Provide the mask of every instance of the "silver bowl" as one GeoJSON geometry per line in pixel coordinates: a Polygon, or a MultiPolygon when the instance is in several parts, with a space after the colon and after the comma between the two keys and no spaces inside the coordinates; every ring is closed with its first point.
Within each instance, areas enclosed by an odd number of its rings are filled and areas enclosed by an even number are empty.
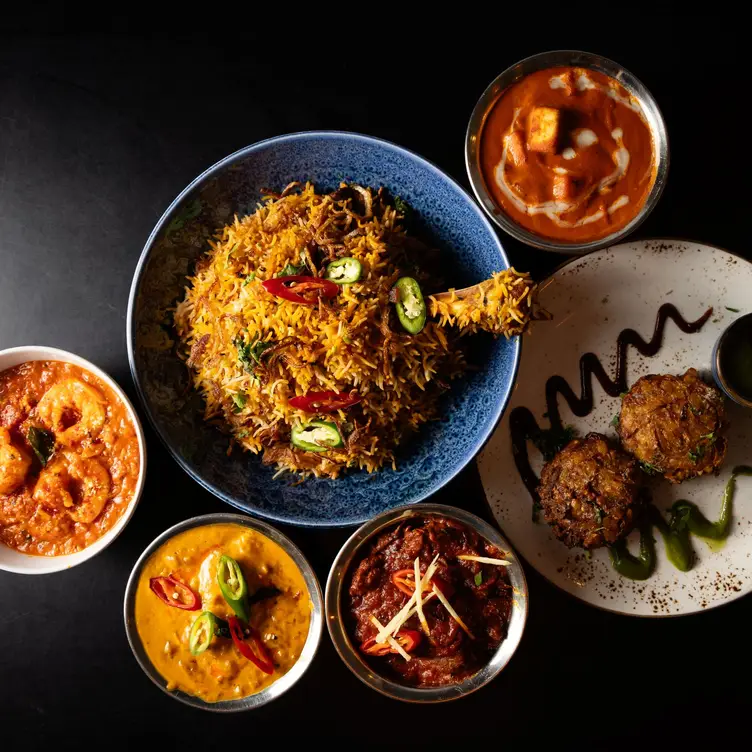
{"type": "Polygon", "coordinates": [[[466,169],[474,194],[493,222],[519,241],[540,249],[567,254],[585,254],[617,243],[635,230],[647,217],[656,205],[666,184],[669,164],[668,136],[664,120],[656,102],[644,84],[626,69],[612,60],[593,53],[569,50],[559,50],[536,54],[523,60],[508,68],[495,78],[484,92],[473,110],[466,133],[465,148],[466,169]],[[569,66],[586,68],[605,74],[618,81],[640,104],[652,134],[656,165],[656,174],[652,188],[638,214],[623,228],[603,238],[585,243],[567,243],[544,238],[518,225],[494,200],[487,188],[479,164],[479,143],[486,118],[502,92],[529,74],[539,70],[558,66],[569,66]]]}
{"type": "Polygon", "coordinates": [[[341,658],[358,679],[382,694],[394,699],[415,703],[439,703],[464,697],[486,685],[504,669],[520,643],[528,614],[528,589],[522,566],[507,540],[495,529],[473,514],[453,507],[435,504],[423,504],[416,506],[402,507],[382,513],[363,525],[347,540],[334,561],[326,584],[325,603],[327,626],[334,645],[341,658]],[[378,674],[363,660],[357,647],[353,644],[344,622],[342,612],[342,596],[346,592],[348,575],[362,548],[385,529],[410,517],[442,516],[466,525],[501,550],[512,563],[507,569],[514,594],[512,610],[508,627],[508,633],[489,663],[472,676],[458,684],[429,688],[416,688],[392,681],[378,674]]]}
{"type": "Polygon", "coordinates": [[[258,708],[281,696],[299,680],[313,661],[321,639],[323,606],[321,590],[314,571],[302,553],[289,538],[268,524],[242,515],[227,513],[218,513],[194,517],[171,527],[155,539],[144,551],[133,568],[126,587],[124,603],[124,617],[127,639],[137,661],[150,680],[171,697],[189,706],[220,713],[236,712],[258,708]],[[160,546],[175,535],[190,529],[213,524],[237,524],[251,529],[262,534],[277,544],[290,556],[301,572],[310,595],[312,606],[309,633],[298,661],[289,671],[272,684],[255,694],[243,698],[212,703],[183,692],[167,690],[166,681],[152,664],[142,644],[135,622],[135,597],[139,576],[144,565],[160,546]]]}
{"type": "Polygon", "coordinates": [[[711,359],[711,369],[714,380],[718,386],[728,398],[740,405],[747,408],[752,408],[752,401],[737,392],[729,382],[723,370],[721,357],[723,349],[728,347],[729,343],[729,334],[731,330],[737,327],[743,327],[746,319],[748,321],[752,318],[752,314],[745,314],[733,321],[722,333],[716,342],[713,349],[711,359]]]}

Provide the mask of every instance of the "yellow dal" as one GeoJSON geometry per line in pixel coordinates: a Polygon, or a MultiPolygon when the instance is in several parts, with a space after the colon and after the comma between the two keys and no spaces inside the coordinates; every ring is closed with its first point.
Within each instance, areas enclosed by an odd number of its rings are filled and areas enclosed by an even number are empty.
{"type": "Polygon", "coordinates": [[[308,635],[311,609],[310,596],[301,572],[287,553],[276,544],[258,532],[236,524],[217,524],[192,529],[175,536],[160,547],[145,565],[138,583],[135,607],[136,627],[149,659],[167,682],[168,689],[186,692],[209,702],[236,699],[257,693],[284,675],[297,662],[308,635]],[[194,657],[189,651],[189,634],[192,623],[204,609],[226,620],[233,613],[222,597],[216,578],[217,561],[222,553],[234,558],[241,567],[251,594],[261,587],[276,587],[282,594],[251,605],[251,625],[258,631],[276,665],[272,675],[265,674],[241,655],[230,640],[216,637],[204,653],[194,657]],[[187,611],[165,605],[149,588],[150,578],[172,575],[201,595],[202,607],[196,611],[187,611]]]}

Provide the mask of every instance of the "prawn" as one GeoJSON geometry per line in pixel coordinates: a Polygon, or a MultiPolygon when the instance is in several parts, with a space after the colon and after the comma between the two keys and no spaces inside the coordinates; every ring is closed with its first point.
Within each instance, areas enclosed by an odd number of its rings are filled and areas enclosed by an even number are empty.
{"type": "Polygon", "coordinates": [[[110,494],[110,477],[106,468],[97,460],[83,458],[71,453],[64,453],[43,469],[39,476],[34,492],[34,501],[56,509],[65,509],[73,522],[92,523],[101,513],[110,494]]]}
{"type": "Polygon", "coordinates": [[[26,452],[13,444],[8,428],[0,427],[0,494],[9,494],[17,489],[24,481],[31,464],[31,458],[26,452]]]}
{"type": "Polygon", "coordinates": [[[43,395],[37,406],[37,415],[55,433],[56,439],[63,446],[73,446],[87,439],[93,439],[101,432],[106,420],[106,402],[101,393],[87,384],[77,379],[70,379],[54,385],[43,395]]]}

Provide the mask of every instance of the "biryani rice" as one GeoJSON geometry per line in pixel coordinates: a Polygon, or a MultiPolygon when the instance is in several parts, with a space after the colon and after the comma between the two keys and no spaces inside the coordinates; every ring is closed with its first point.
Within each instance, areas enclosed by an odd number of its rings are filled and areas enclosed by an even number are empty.
{"type": "Polygon", "coordinates": [[[457,344],[457,333],[443,329],[441,322],[429,320],[421,332],[409,337],[395,327],[389,293],[398,278],[408,272],[426,288],[437,282],[426,269],[428,250],[404,231],[404,218],[382,193],[343,184],[335,194],[317,194],[311,184],[289,186],[282,195],[267,195],[255,212],[224,227],[211,242],[174,314],[182,354],[192,370],[194,387],[205,397],[205,418],[227,426],[235,442],[252,453],[264,452],[264,461],[284,470],[332,478],[348,467],[373,471],[395,463],[395,450],[417,427],[436,416],[437,396],[465,369],[465,359],[457,344]],[[270,295],[261,285],[290,265],[307,267],[301,274],[321,276],[327,263],[343,257],[355,257],[362,265],[362,277],[354,284],[340,286],[337,297],[314,306],[302,305],[270,295]],[[319,453],[302,451],[290,445],[290,430],[314,417],[290,406],[289,399],[313,391],[357,392],[361,400],[356,406],[323,417],[336,422],[345,446],[319,453]],[[239,347],[260,342],[272,343],[251,370],[239,358],[239,347]]]}

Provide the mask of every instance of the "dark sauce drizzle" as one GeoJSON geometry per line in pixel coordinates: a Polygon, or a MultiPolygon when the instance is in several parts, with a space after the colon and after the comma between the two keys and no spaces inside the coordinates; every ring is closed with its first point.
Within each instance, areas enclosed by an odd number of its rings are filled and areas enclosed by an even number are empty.
{"type": "MultiPolygon", "coordinates": [[[[662,345],[666,321],[670,318],[682,332],[690,334],[700,330],[712,314],[713,309],[709,308],[701,317],[692,322],[686,321],[673,304],[665,303],[659,308],[651,340],[646,341],[634,329],[625,329],[618,334],[616,372],[613,379],[608,375],[595,353],[585,353],[580,360],[580,396],[578,397],[565,379],[557,374],[549,378],[545,387],[547,413],[551,431],[561,433],[564,429],[559,411],[558,394],[564,397],[572,412],[579,417],[587,416],[594,407],[592,376],[596,378],[606,393],[612,397],[617,397],[627,390],[627,346],[632,346],[645,357],[655,356],[662,345]]],[[[535,505],[539,503],[537,489],[540,481],[532,469],[528,453],[528,440],[532,437],[543,433],[531,411],[523,405],[512,410],[509,420],[514,460],[518,471],[535,505]]]]}

